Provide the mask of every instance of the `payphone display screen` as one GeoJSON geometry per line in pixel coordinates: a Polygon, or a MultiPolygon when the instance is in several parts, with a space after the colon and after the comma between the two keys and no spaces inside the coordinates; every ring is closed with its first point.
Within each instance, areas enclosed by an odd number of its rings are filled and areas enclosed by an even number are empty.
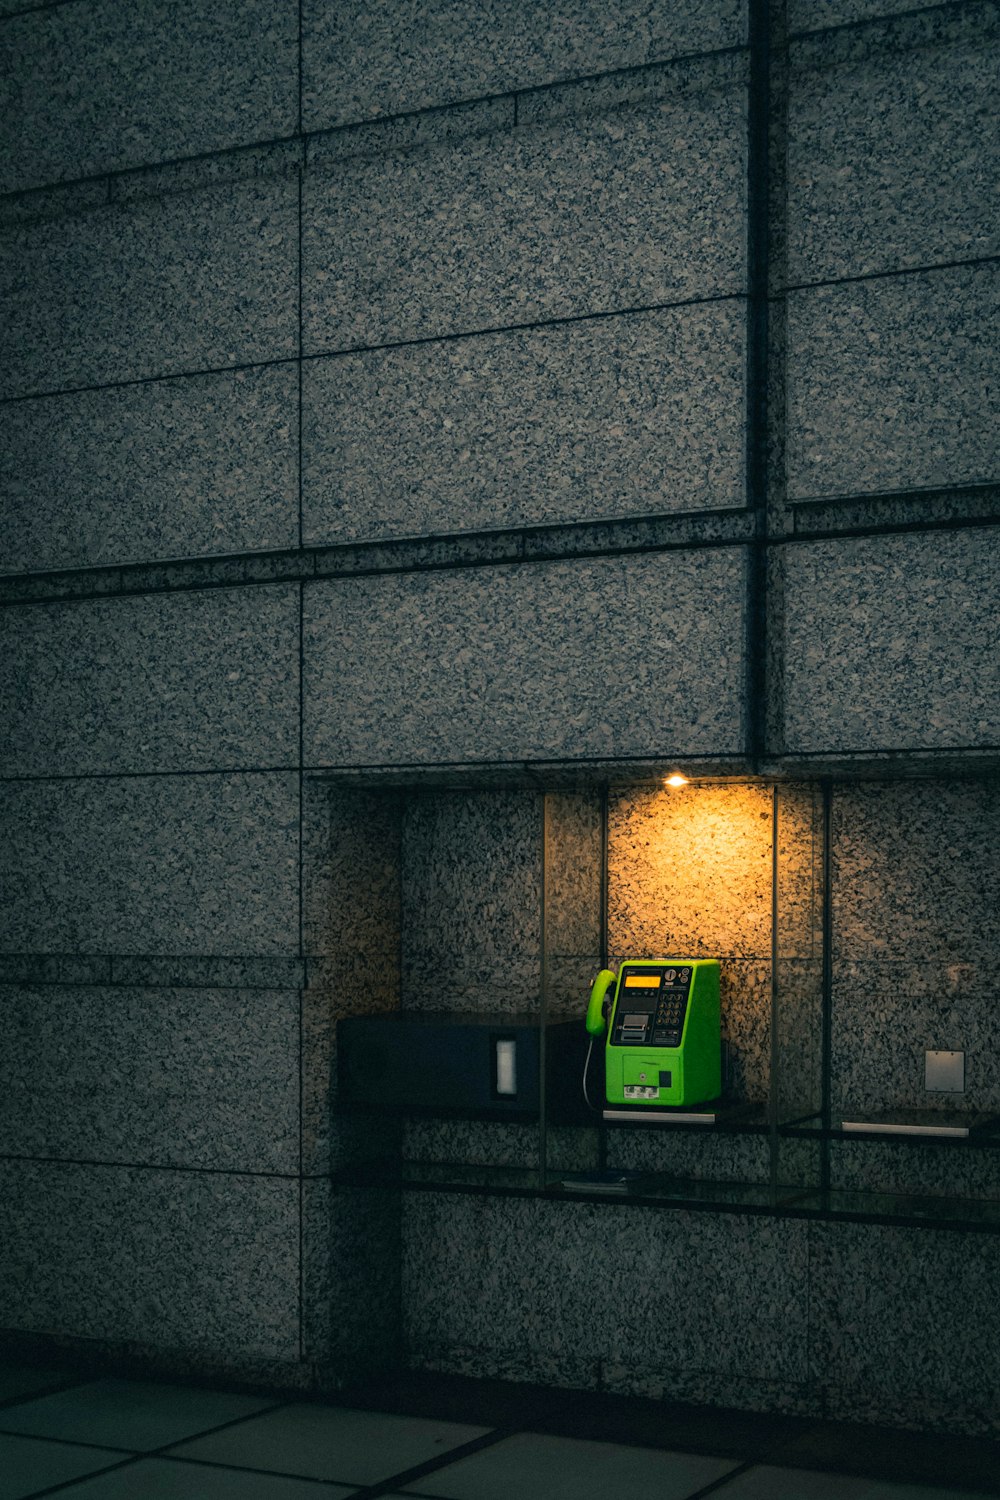
{"type": "Polygon", "coordinates": [[[622,973],[613,1023],[611,1041],[618,1046],[650,1046],[679,1047],[682,1036],[692,978],[691,966],[666,965],[661,969],[630,970],[626,967],[622,973]]]}

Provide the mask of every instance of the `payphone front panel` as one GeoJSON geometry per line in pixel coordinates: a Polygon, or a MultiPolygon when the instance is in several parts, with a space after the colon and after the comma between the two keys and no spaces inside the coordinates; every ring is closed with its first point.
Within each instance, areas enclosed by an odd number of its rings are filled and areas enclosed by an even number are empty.
{"type": "Polygon", "coordinates": [[[721,1091],[719,961],[694,959],[626,960],[619,973],[609,1016],[605,1060],[608,1104],[679,1106],[717,1098],[721,1091]]]}

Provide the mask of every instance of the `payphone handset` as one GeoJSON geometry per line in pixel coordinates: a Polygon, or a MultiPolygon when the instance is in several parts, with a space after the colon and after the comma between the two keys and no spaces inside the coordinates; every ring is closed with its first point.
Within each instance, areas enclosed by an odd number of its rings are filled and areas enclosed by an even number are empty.
{"type": "Polygon", "coordinates": [[[684,1106],[717,1098],[721,1091],[721,1066],[719,962],[713,959],[664,958],[624,961],[617,976],[611,969],[601,970],[595,979],[588,1004],[586,1028],[593,1038],[608,1032],[605,1048],[606,1095],[607,1103],[642,1106],[684,1106]]]}

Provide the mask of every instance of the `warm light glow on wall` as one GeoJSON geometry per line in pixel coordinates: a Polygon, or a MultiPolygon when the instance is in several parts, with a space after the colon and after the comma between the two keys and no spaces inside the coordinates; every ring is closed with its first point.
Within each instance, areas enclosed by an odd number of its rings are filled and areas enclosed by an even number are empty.
{"type": "Polygon", "coordinates": [[[688,779],[679,773],[674,773],[665,779],[665,785],[675,788],[688,785],[688,779]]]}

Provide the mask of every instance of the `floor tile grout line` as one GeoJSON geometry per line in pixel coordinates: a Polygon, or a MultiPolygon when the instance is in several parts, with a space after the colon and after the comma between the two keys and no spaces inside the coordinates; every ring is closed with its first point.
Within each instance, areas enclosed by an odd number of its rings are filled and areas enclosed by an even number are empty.
{"type": "Polygon", "coordinates": [[[136,1454],[116,1464],[111,1464],[99,1469],[78,1475],[73,1478],[39,1490],[29,1491],[18,1500],[43,1500],[43,1497],[66,1492],[92,1480],[101,1479],[108,1475],[133,1467],[140,1457],[136,1454]]]}
{"type": "Polygon", "coordinates": [[[130,1455],[142,1456],[139,1451],[122,1444],[99,1443],[80,1438],[68,1438],[55,1435],[24,1431],[0,1425],[0,1437],[9,1438],[23,1438],[62,1446],[87,1448],[99,1452],[121,1453],[126,1450],[130,1455]]]}
{"type": "MultiPolygon", "coordinates": [[[[353,1481],[330,1478],[316,1480],[307,1475],[191,1457],[169,1450],[284,1409],[294,1409],[299,1403],[294,1399],[281,1399],[273,1405],[174,1441],[156,1449],[130,1452],[122,1462],[32,1493],[26,1500],[70,1490],[75,1486],[131,1466],[144,1458],[157,1458],[214,1468],[234,1474],[244,1473],[348,1487],[353,1481]]],[[[501,1426],[418,1465],[366,1486],[357,1485],[344,1500],[376,1500],[396,1487],[411,1484],[481,1450],[487,1450],[510,1436],[538,1434],[534,1426],[517,1425],[501,1426]]],[[[773,1463],[785,1468],[801,1467],[781,1457],[786,1447],[784,1440],[744,1461],[731,1454],[705,1453],[702,1447],[688,1448],[604,1436],[596,1440],[635,1450],[656,1451],[670,1454],[685,1453],[700,1457],[732,1462],[735,1466],[727,1473],[685,1496],[683,1500],[699,1500],[717,1493],[724,1494],[727,1485],[752,1468],[773,1463]]],[[[99,1451],[122,1452],[121,1448],[112,1448],[26,1433],[12,1433],[11,1436],[92,1448],[99,1451]]],[[[60,1392],[50,1391],[15,1398],[15,1404],[26,1404],[60,1392]]],[[[429,1489],[410,1492],[422,1500],[445,1500],[429,1489]]],[[[818,1473],[853,1474],[853,1470],[844,1471],[806,1464],[818,1473]]],[[[375,1415],[414,1417],[415,1413],[379,1410],[375,1415]]],[[[934,1487],[949,1488],[942,1480],[934,1487]]],[[[340,1403],[334,1403],[330,1409],[335,1411],[340,1403]]],[[[191,1392],[198,1387],[186,1387],[191,1392]]]]}
{"type": "MultiPolygon", "coordinates": [[[[322,1479],[297,1471],[269,1468],[262,1468],[247,1464],[239,1464],[173,1452],[169,1450],[152,1454],[138,1454],[138,1458],[155,1457],[164,1461],[180,1463],[193,1467],[219,1470],[235,1474],[248,1474],[279,1479],[289,1479],[318,1484],[338,1484],[352,1492],[364,1490],[358,1481],[327,1476],[322,1479]]],[[[196,1438],[182,1439],[182,1443],[200,1440],[196,1438]]]]}
{"type": "Polygon", "coordinates": [[[684,1497],[684,1500],[703,1500],[703,1497],[722,1492],[727,1484],[743,1475],[755,1467],[755,1460],[746,1460],[738,1464],[729,1472],[699,1489],[684,1497]]]}
{"type": "Polygon", "coordinates": [[[426,1475],[433,1474],[454,1463],[488,1449],[517,1434],[522,1429],[512,1426],[501,1426],[432,1458],[365,1487],[360,1488],[345,1500],[376,1500],[417,1481],[426,1475]]]}
{"type": "MultiPolygon", "coordinates": [[[[107,1452],[127,1451],[136,1457],[158,1456],[177,1444],[212,1436],[242,1422],[273,1413],[295,1403],[282,1400],[254,1412],[229,1419],[225,1422],[170,1441],[153,1449],[136,1449],[122,1443],[97,1443],[83,1439],[62,1437],[52,1434],[22,1431],[0,1426],[0,1434],[7,1437],[23,1437],[64,1446],[84,1447],[107,1452]]],[[[62,1395],[64,1390],[45,1392],[38,1396],[25,1397],[21,1404],[26,1405],[53,1395],[62,1395]]],[[[220,1393],[199,1387],[179,1386],[186,1394],[197,1393],[212,1396],[220,1393]]],[[[83,1380],[82,1385],[92,1385],[106,1379],[116,1379],[113,1375],[98,1375],[83,1380]]],[[[166,1390],[179,1389],[171,1383],[152,1381],[166,1390]]],[[[129,1383],[145,1383],[129,1378],[129,1383]]],[[[66,1387],[67,1392],[78,1387],[66,1387]]]]}
{"type": "MultiPolygon", "coordinates": [[[[144,1459],[161,1457],[178,1442],[193,1441],[213,1435],[257,1417],[268,1415],[291,1404],[286,1401],[280,1401],[263,1409],[228,1421],[190,1435],[186,1438],[176,1439],[155,1449],[142,1451],[130,1450],[129,1456],[120,1462],[91,1473],[78,1475],[71,1479],[27,1494],[22,1500],[39,1500],[48,1495],[63,1492],[90,1479],[98,1478],[133,1466],[144,1459]]],[[[62,1439],[25,1433],[12,1433],[7,1435],[97,1449],[100,1445],[75,1443],[69,1439],[62,1439]]],[[[104,1447],[104,1452],[123,1451],[104,1447]]],[[[185,1386],[185,1390],[196,1389],[185,1386]]]]}

